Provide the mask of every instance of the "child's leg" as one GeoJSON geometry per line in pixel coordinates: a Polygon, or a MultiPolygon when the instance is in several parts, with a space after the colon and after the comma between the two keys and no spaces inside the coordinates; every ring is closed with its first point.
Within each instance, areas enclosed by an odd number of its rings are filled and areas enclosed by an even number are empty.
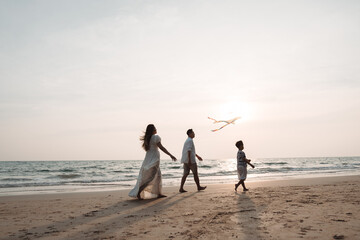
{"type": "Polygon", "coordinates": [[[235,191],[237,191],[237,188],[241,185],[242,185],[244,180],[240,180],[236,185],[235,183],[235,191]]]}
{"type": "Polygon", "coordinates": [[[238,187],[241,183],[241,182],[240,180],[236,185],[235,183],[235,190],[236,192],[238,187]]]}
{"type": "Polygon", "coordinates": [[[245,186],[245,181],[247,177],[247,167],[244,167],[243,178],[241,181],[242,187],[243,187],[243,191],[248,191],[248,190],[245,186]]]}
{"type": "Polygon", "coordinates": [[[246,179],[240,181],[243,188],[243,191],[248,191],[248,190],[245,186],[245,182],[244,184],[245,180],[246,179]]]}
{"type": "Polygon", "coordinates": [[[237,189],[241,184],[242,186],[244,191],[246,191],[249,189],[246,189],[244,182],[246,179],[247,174],[247,170],[246,166],[238,166],[238,176],[240,180],[236,185],[235,183],[235,191],[237,191],[237,189]]]}

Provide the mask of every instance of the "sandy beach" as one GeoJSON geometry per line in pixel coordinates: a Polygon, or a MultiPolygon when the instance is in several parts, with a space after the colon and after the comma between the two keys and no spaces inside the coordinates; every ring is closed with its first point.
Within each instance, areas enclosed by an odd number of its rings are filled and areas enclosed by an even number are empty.
{"type": "Polygon", "coordinates": [[[50,194],[0,197],[0,239],[360,239],[360,176],[346,176],[344,177],[333,177],[298,179],[277,181],[255,182],[248,183],[249,192],[234,192],[234,184],[218,185],[209,185],[205,191],[197,192],[194,185],[185,185],[186,193],[180,194],[177,187],[164,188],[162,192],[169,197],[159,199],[141,200],[132,199],[127,196],[128,191],[50,194]]]}

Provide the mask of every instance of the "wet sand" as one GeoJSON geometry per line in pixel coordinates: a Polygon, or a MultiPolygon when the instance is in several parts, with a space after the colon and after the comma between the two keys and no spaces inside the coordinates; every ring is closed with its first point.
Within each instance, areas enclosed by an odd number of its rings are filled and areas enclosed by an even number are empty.
{"type": "Polygon", "coordinates": [[[0,239],[223,239],[360,239],[360,176],[347,176],[345,177],[336,177],[314,178],[246,183],[251,191],[245,192],[239,191],[235,193],[233,184],[215,185],[209,185],[205,191],[197,192],[194,185],[185,185],[186,193],[178,194],[178,187],[163,188],[163,193],[169,197],[141,201],[127,197],[128,191],[95,192],[13,196],[0,196],[0,239]]]}

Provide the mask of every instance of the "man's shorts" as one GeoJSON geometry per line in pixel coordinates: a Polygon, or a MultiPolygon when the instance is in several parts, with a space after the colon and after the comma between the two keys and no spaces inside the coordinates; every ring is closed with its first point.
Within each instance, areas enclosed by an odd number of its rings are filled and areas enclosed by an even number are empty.
{"type": "Polygon", "coordinates": [[[190,169],[194,175],[197,174],[197,165],[196,163],[192,163],[190,167],[189,168],[189,164],[185,163],[183,165],[184,170],[183,175],[188,175],[190,173],[190,169]]]}
{"type": "Polygon", "coordinates": [[[245,180],[247,177],[247,167],[243,166],[237,166],[238,179],[241,180],[245,180]]]}

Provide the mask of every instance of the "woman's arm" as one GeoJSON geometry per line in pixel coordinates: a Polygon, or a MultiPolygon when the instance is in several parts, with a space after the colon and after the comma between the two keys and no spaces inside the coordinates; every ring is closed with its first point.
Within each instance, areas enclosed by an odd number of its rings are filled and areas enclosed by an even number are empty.
{"type": "Polygon", "coordinates": [[[156,144],[158,145],[157,146],[166,154],[170,156],[173,161],[176,161],[177,160],[172,154],[168,152],[166,148],[161,144],[161,142],[160,142],[156,144]]]}

